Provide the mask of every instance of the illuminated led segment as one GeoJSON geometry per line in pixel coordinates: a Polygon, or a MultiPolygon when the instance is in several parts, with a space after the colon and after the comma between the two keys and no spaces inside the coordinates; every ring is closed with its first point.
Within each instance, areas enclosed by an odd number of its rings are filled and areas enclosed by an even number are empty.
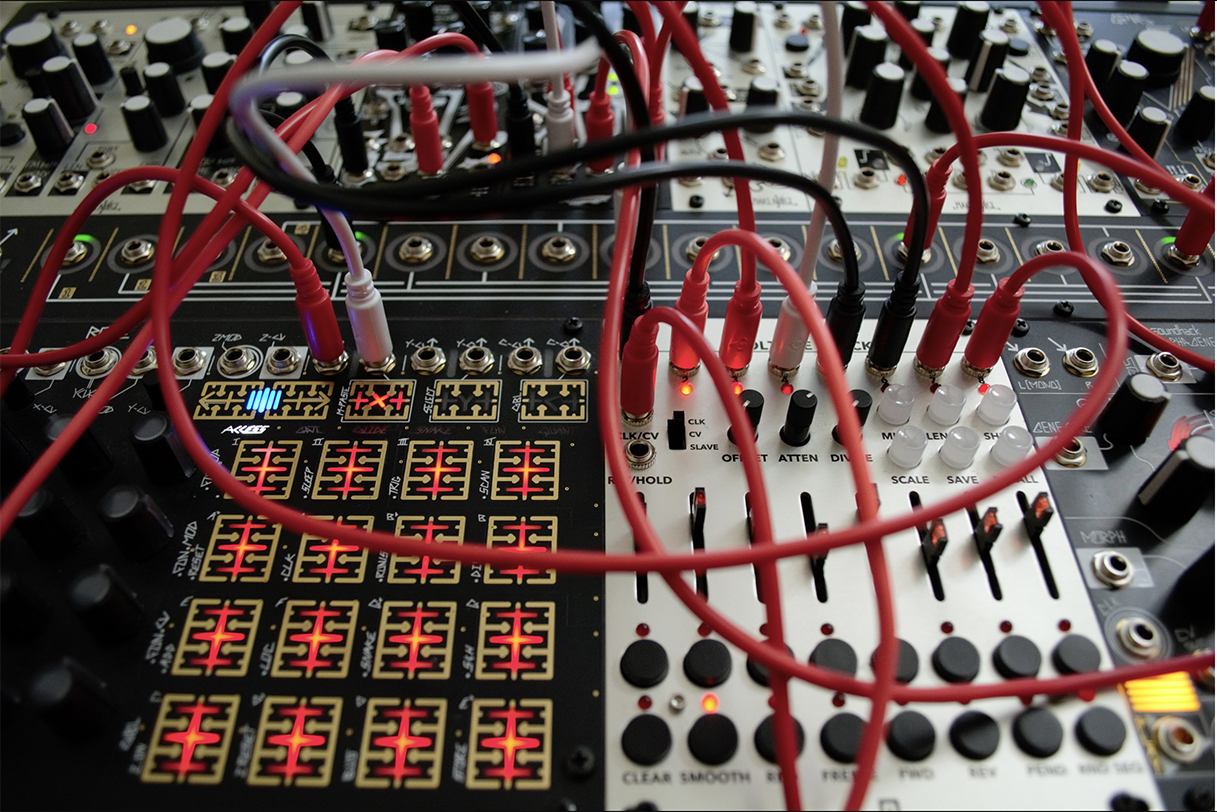
{"type": "MultiPolygon", "coordinates": [[[[438,561],[429,556],[422,557],[393,554],[390,558],[386,580],[390,583],[415,584],[451,584],[459,582],[461,569],[459,562],[447,561],[438,561]]],[[[420,516],[398,515],[394,534],[399,536],[422,539],[426,542],[462,541],[464,536],[465,520],[464,516],[420,516]]]]}
{"type": "Polygon", "coordinates": [[[552,551],[556,549],[558,520],[556,516],[490,516],[488,520],[487,546],[496,549],[509,549],[519,552],[521,559],[520,563],[501,568],[486,565],[484,579],[486,584],[507,584],[524,585],[553,584],[557,578],[554,570],[544,570],[527,566],[528,554],[543,551],[552,551]]]}
{"type": "Polygon", "coordinates": [[[315,697],[267,696],[262,703],[262,712],[246,783],[255,786],[291,786],[315,788],[327,786],[331,780],[343,699],[339,697],[315,697]]]}
{"type": "Polygon", "coordinates": [[[482,601],[480,609],[479,630],[475,677],[479,680],[551,680],[553,676],[554,624],[555,604],[551,602],[516,602],[482,601]]]}
{"type": "Polygon", "coordinates": [[[491,487],[491,500],[551,501],[558,499],[558,482],[560,443],[556,441],[496,441],[493,473],[491,487]]]}
{"type": "Polygon", "coordinates": [[[233,382],[204,382],[193,417],[194,420],[253,420],[257,415],[245,406],[252,393],[262,389],[264,385],[259,381],[235,381],[233,382]]]}
{"type": "MultiPolygon", "coordinates": [[[[284,500],[290,496],[303,445],[302,441],[243,440],[239,443],[236,457],[231,470],[234,476],[241,480],[259,495],[272,500],[284,500]]],[[[225,493],[225,498],[230,499],[229,495],[225,493]]]]}
{"type": "Polygon", "coordinates": [[[270,676],[340,679],[345,678],[348,672],[358,610],[358,601],[321,601],[291,600],[286,603],[270,676]]]}
{"type": "Polygon", "coordinates": [[[548,699],[475,699],[471,709],[470,749],[466,774],[466,788],[476,790],[543,790],[549,788],[551,780],[551,747],[552,701],[548,699]]]}
{"type": "Polygon", "coordinates": [[[281,529],[280,525],[271,523],[264,518],[241,514],[221,514],[215,518],[212,532],[198,577],[201,582],[239,582],[266,583],[269,578],[281,529]]]}
{"type": "Polygon", "coordinates": [[[396,422],[409,421],[414,381],[355,380],[350,383],[343,417],[343,421],[367,421],[396,422]]]}
{"type": "Polygon", "coordinates": [[[264,413],[278,409],[283,394],[282,390],[267,388],[253,390],[247,397],[245,408],[249,411],[255,413],[264,413]]]}
{"type": "Polygon", "coordinates": [[[251,421],[255,419],[304,420],[325,420],[333,395],[333,383],[300,381],[293,382],[281,381],[268,388],[262,381],[209,381],[203,383],[194,414],[194,420],[251,421]]]}
{"type": "Polygon", "coordinates": [[[499,414],[499,406],[501,387],[501,380],[454,380],[436,382],[430,419],[434,422],[454,421],[477,422],[497,422],[499,414]]]}
{"type": "Polygon", "coordinates": [[[451,501],[462,501],[468,498],[470,485],[473,441],[411,441],[409,446],[402,492],[402,498],[406,500],[451,501]]]}
{"type": "Polygon", "coordinates": [[[521,422],[587,422],[588,384],[586,380],[523,380],[521,384],[521,402],[518,417],[521,422]]]}
{"type": "Polygon", "coordinates": [[[374,661],[373,677],[379,679],[401,679],[442,680],[450,676],[456,606],[455,602],[433,601],[386,601],[383,605],[374,661]]]}
{"type": "Polygon", "coordinates": [[[318,472],[314,479],[311,497],[315,500],[374,500],[378,497],[388,446],[387,441],[333,440],[324,442],[318,472]]]}
{"type": "Polygon", "coordinates": [[[248,673],[258,623],[262,608],[262,601],[255,599],[194,599],[190,603],[171,671],[176,676],[242,677],[248,673]]]}
{"type": "Polygon", "coordinates": [[[145,783],[214,785],[220,783],[223,777],[240,699],[235,695],[204,695],[174,693],[164,695],[140,773],[140,780],[145,783]]]}
{"type": "MultiPolygon", "coordinates": [[[[342,584],[361,583],[365,574],[368,557],[368,550],[357,545],[344,543],[334,539],[304,534],[301,539],[298,552],[292,569],[292,581],[298,583],[338,583],[342,584]]],[[[337,517],[337,524],[358,527],[369,532],[373,525],[373,516],[352,516],[348,517],[337,517]]],[[[321,520],[329,521],[335,518],[330,516],[316,516],[321,520]]]]}
{"type": "Polygon", "coordinates": [[[435,789],[440,784],[447,700],[439,698],[373,698],[368,701],[355,785],[360,788],[435,789]]]}

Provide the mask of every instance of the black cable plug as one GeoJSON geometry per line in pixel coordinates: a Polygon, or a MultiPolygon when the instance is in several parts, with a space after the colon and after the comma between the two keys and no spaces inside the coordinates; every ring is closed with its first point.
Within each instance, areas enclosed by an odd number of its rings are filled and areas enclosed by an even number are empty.
{"type": "Polygon", "coordinates": [[[535,135],[535,125],[527,94],[517,85],[510,85],[508,91],[505,120],[505,128],[507,135],[508,145],[512,158],[518,159],[534,156],[537,151],[535,135]]]}
{"type": "Polygon", "coordinates": [[[919,276],[909,284],[899,277],[895,283],[891,293],[882,305],[866,361],[867,372],[876,377],[885,378],[894,373],[907,342],[916,314],[916,300],[920,290],[919,276]]]}
{"type": "Polygon", "coordinates": [[[334,126],[343,163],[344,175],[353,181],[364,179],[369,176],[369,165],[364,135],[360,115],[351,97],[348,96],[338,101],[334,109],[334,126]]]}
{"type": "Polygon", "coordinates": [[[850,362],[865,315],[865,306],[864,301],[865,285],[860,283],[855,287],[849,286],[846,281],[842,280],[830,302],[825,318],[830,333],[841,357],[842,368],[846,368],[850,362]]]}

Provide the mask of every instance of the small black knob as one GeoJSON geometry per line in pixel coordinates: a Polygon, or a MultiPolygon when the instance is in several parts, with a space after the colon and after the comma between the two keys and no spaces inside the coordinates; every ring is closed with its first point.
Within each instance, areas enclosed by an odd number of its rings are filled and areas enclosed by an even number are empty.
{"type": "Polygon", "coordinates": [[[958,4],[954,21],[947,39],[946,48],[954,58],[969,59],[977,47],[981,34],[985,30],[990,12],[990,5],[986,2],[967,2],[958,4]]]}
{"type": "Polygon", "coordinates": [[[1102,96],[1116,120],[1123,126],[1128,126],[1138,106],[1148,78],[1148,72],[1145,67],[1126,58],[1116,68],[1103,91],[1102,96]]]}
{"type": "Polygon", "coordinates": [[[42,66],[43,76],[51,95],[59,105],[68,121],[74,124],[80,123],[96,110],[97,100],[78,63],[73,59],[63,56],[56,56],[45,61],[42,66]]]}
{"type": "MultiPolygon", "coordinates": [[[[211,94],[202,94],[191,99],[189,103],[189,112],[197,130],[208,110],[214,98],[211,94]]],[[[222,122],[212,135],[206,151],[208,155],[213,156],[223,153],[228,149],[228,144],[226,130],[222,122]]]]}
{"type": "Polygon", "coordinates": [[[1151,87],[1161,87],[1173,84],[1179,77],[1187,49],[1187,47],[1181,39],[1168,31],[1159,29],[1146,29],[1139,32],[1128,48],[1127,60],[1143,65],[1148,71],[1147,83],[1151,87]]]}
{"type": "Polygon", "coordinates": [[[231,17],[220,25],[221,40],[225,51],[234,54],[239,54],[252,37],[253,33],[253,27],[249,19],[244,17],[231,17]]]}
{"type": "Polygon", "coordinates": [[[81,528],[75,517],[47,487],[37,490],[20,512],[15,524],[36,556],[45,559],[63,557],[77,548],[82,536],[81,528]]]}
{"type": "Polygon", "coordinates": [[[657,685],[665,679],[669,670],[668,657],[666,651],[662,645],[652,640],[637,640],[628,646],[620,661],[620,669],[623,676],[631,685],[641,688],[648,688],[657,685]]]}
{"type": "Polygon", "coordinates": [[[1200,140],[1205,139],[1213,132],[1214,126],[1215,98],[1217,91],[1211,84],[1201,87],[1194,92],[1190,100],[1178,119],[1175,128],[1176,138],[1200,140]]]}
{"type": "Polygon", "coordinates": [[[1026,70],[1010,65],[998,71],[979,118],[980,125],[991,131],[1005,131],[1015,129],[1019,123],[1030,85],[1030,77],[1026,70]]]}
{"type": "Polygon", "coordinates": [[[96,86],[103,85],[111,81],[115,75],[113,67],[100,40],[94,33],[82,33],[73,40],[73,52],[85,76],[90,84],[96,86]]]}
{"type": "Polygon", "coordinates": [[[896,0],[895,5],[896,9],[907,21],[911,22],[917,19],[920,13],[922,4],[919,0],[896,0]]]}
{"type": "Polygon", "coordinates": [[[867,89],[873,69],[884,61],[889,38],[883,28],[877,25],[864,25],[856,29],[846,71],[845,84],[850,87],[863,90],[867,89]]]}
{"type": "Polygon", "coordinates": [[[181,17],[171,17],[150,25],[144,34],[149,63],[164,62],[170,65],[174,72],[179,74],[198,68],[204,56],[203,47],[190,21],[181,17]]]}
{"type": "Polygon", "coordinates": [[[231,53],[217,52],[207,53],[201,64],[203,78],[208,93],[213,94],[217,92],[227,73],[235,61],[235,57],[231,53]]]}
{"type": "MultiPolygon", "coordinates": [[[[746,99],[746,109],[754,109],[767,106],[771,107],[777,104],[779,96],[778,85],[774,79],[766,76],[758,76],[751,81],[746,99]]],[[[776,125],[770,124],[760,124],[758,125],[745,125],[744,129],[748,132],[756,134],[771,132],[776,125]]]]}
{"type": "Polygon", "coordinates": [[[145,617],[144,607],[135,594],[110,566],[103,564],[78,576],[72,583],[69,590],[69,602],[83,623],[100,642],[106,645],[118,645],[131,639],[139,633],[145,617]]]}
{"type": "Polygon", "coordinates": [[[730,50],[736,52],[750,52],[753,48],[757,26],[758,11],[756,3],[750,0],[734,3],[731,24],[728,42],[730,50]]]}
{"type": "MultiPolygon", "coordinates": [[[[919,18],[911,21],[910,25],[918,35],[927,47],[932,45],[933,38],[937,30],[934,24],[931,20],[919,18]]],[[[898,64],[907,71],[913,70],[914,64],[912,60],[906,55],[902,49],[898,59],[898,64]]],[[[947,59],[949,64],[949,55],[947,55],[947,59]]]]}
{"type": "Polygon", "coordinates": [[[789,53],[806,53],[810,48],[810,41],[806,34],[796,32],[786,36],[784,43],[785,50],[789,53]]]}
{"type": "Polygon", "coordinates": [[[923,760],[931,755],[934,749],[936,738],[934,727],[928,718],[916,711],[909,710],[897,714],[889,723],[886,742],[892,753],[903,760],[915,762],[923,760]]]}
{"type": "Polygon", "coordinates": [[[410,1],[398,5],[403,12],[405,21],[411,38],[416,42],[435,34],[435,24],[434,13],[431,2],[410,1]]]}
{"type": "Polygon", "coordinates": [[[133,145],[139,152],[150,152],[158,150],[167,145],[168,137],[159,113],[149,97],[145,95],[138,95],[125,100],[121,107],[124,120],[133,145]]]}
{"type": "Polygon", "coordinates": [[[972,57],[965,74],[965,80],[970,91],[984,93],[988,91],[996,71],[1003,66],[1009,51],[1009,38],[1004,32],[994,29],[986,29],[981,35],[979,43],[972,57]]]}
{"type": "Polygon", "coordinates": [[[374,28],[375,35],[378,49],[397,51],[405,50],[409,43],[404,20],[395,19],[378,23],[374,28]]]}
{"type": "Polygon", "coordinates": [[[173,527],[162,511],[143,490],[133,485],[120,485],[113,488],[104,495],[99,504],[100,515],[118,546],[127,557],[133,560],[145,559],[152,556],[166,545],[173,533],[173,527]]]}
{"type": "Polygon", "coordinates": [[[150,480],[154,482],[177,483],[189,478],[198,469],[184,448],[168,417],[162,413],[153,413],[142,418],[132,429],[131,436],[137,454],[144,466],[150,480]]]}
{"type": "MultiPolygon", "coordinates": [[[[850,393],[860,426],[864,426],[873,404],[873,399],[871,395],[864,390],[851,390],[850,393]]],[[[841,425],[839,424],[833,428],[832,433],[833,439],[839,444],[841,443],[840,434],[841,425]]]]}
{"type": "Polygon", "coordinates": [[[1095,431],[1112,442],[1139,445],[1147,440],[1169,403],[1170,397],[1161,381],[1151,374],[1139,373],[1126,379],[1106,406],[1096,422],[1095,431]]]}
{"type": "Polygon", "coordinates": [[[74,137],[74,132],[57,103],[54,99],[37,98],[26,103],[23,107],[22,114],[38,152],[46,160],[54,162],[64,153],[74,137]]]}
{"type": "Polygon", "coordinates": [[[242,4],[245,15],[252,23],[255,27],[259,26],[268,18],[274,7],[275,3],[270,0],[243,0],[242,4]]]}
{"type": "Polygon", "coordinates": [[[162,62],[149,64],[144,72],[144,79],[148,95],[161,115],[165,117],[174,116],[186,109],[186,102],[177,78],[169,64],[162,62]]]}
{"type": "Polygon", "coordinates": [[[1085,58],[1085,63],[1091,74],[1097,88],[1101,95],[1105,93],[1104,88],[1122,57],[1117,45],[1113,41],[1106,39],[1098,39],[1093,41],[1087,51],[1085,58]]]}
{"type": "Polygon", "coordinates": [[[704,88],[700,80],[695,77],[688,77],[682,84],[679,114],[681,117],[707,111],[709,107],[704,88]]]}
{"type": "Polygon", "coordinates": [[[144,86],[139,71],[133,66],[128,65],[120,68],[119,73],[120,80],[126,96],[141,95],[144,91],[144,86]]]}
{"type": "Polygon", "coordinates": [[[715,687],[724,683],[730,677],[732,670],[732,660],[730,652],[726,646],[718,640],[704,639],[693,644],[683,660],[683,669],[688,679],[696,685],[703,688],[715,687]]]}
{"type": "Polygon", "coordinates": [[[5,48],[15,74],[22,78],[28,71],[38,68],[48,59],[65,53],[65,49],[50,25],[45,22],[37,21],[12,27],[4,36],[5,48]]]}
{"type": "Polygon", "coordinates": [[[905,79],[905,71],[895,64],[884,62],[874,66],[859,118],[862,123],[881,130],[895,126],[905,79]]]}
{"type": "Polygon", "coordinates": [[[687,742],[690,753],[700,762],[713,766],[724,764],[734,756],[738,746],[738,732],[733,722],[726,716],[720,713],[702,715],[690,728],[687,738],[687,742]]]}
{"type": "Polygon", "coordinates": [[[34,639],[46,626],[48,619],[47,607],[34,594],[29,588],[9,572],[0,572],[0,637],[7,643],[21,643],[34,639]]]}
{"type": "Polygon", "coordinates": [[[852,50],[852,43],[854,34],[859,27],[870,24],[871,16],[864,2],[851,2],[850,1],[841,6],[840,15],[840,21],[842,40],[847,56],[852,50]]]}
{"type": "Polygon", "coordinates": [[[95,737],[104,730],[113,712],[113,706],[105,685],[102,681],[74,660],[64,658],[61,662],[40,671],[32,680],[27,691],[27,701],[49,726],[66,740],[73,742],[85,741],[95,737]]]}
{"type": "Polygon", "coordinates": [[[1168,115],[1162,110],[1151,105],[1140,109],[1127,129],[1130,136],[1151,158],[1155,157],[1161,148],[1165,140],[1171,124],[1168,115]]]}
{"type": "Polygon", "coordinates": [[[332,38],[334,33],[333,24],[327,3],[311,0],[303,3],[300,9],[301,15],[308,30],[309,39],[318,43],[326,42],[332,38]]]}
{"type": "MultiPolygon", "coordinates": [[[[933,99],[935,94],[931,86],[922,75],[919,70],[914,76],[910,88],[910,95],[914,98],[924,101],[929,101],[933,99]]],[[[927,50],[936,63],[940,65],[945,73],[949,67],[950,55],[942,48],[931,47],[927,50]]]]}
{"type": "Polygon", "coordinates": [[[1205,435],[1194,435],[1176,447],[1166,459],[1141,487],[1136,498],[1147,510],[1172,524],[1185,524],[1214,494],[1214,441],[1205,435]]]}
{"type": "Polygon", "coordinates": [[[792,395],[789,403],[785,421],[778,434],[783,442],[791,446],[800,447],[808,443],[810,435],[810,428],[813,421],[818,402],[816,395],[807,390],[796,390],[792,395]]]}
{"type": "MultiPolygon", "coordinates": [[[[78,439],[61,460],[58,467],[70,481],[76,484],[82,484],[96,481],[109,472],[113,465],[110,456],[90,426],[78,439]]],[[[53,443],[67,427],[71,421],[71,415],[56,415],[49,420],[45,432],[47,443],[53,443]]]]}
{"type": "MultiPolygon", "coordinates": [[[[739,395],[740,402],[752,426],[754,439],[761,419],[764,406],[764,397],[759,391],[747,389],[742,391],[739,395]]],[[[727,433],[729,441],[734,443],[733,430],[729,428],[727,433]]]]}

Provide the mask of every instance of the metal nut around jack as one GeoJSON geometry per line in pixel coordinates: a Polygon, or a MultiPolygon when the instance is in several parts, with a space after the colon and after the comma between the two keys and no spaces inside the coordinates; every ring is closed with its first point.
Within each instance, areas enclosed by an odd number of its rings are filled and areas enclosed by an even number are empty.
{"type": "Polygon", "coordinates": [[[76,265],[85,259],[89,252],[87,244],[79,240],[74,240],[68,248],[60,267],[71,267],[76,265]]]}
{"type": "Polygon", "coordinates": [[[74,192],[82,188],[85,179],[83,174],[75,172],[63,172],[58,177],[53,187],[55,191],[65,194],[74,192]]]}
{"type": "Polygon", "coordinates": [[[1186,764],[1196,762],[1205,750],[1203,734],[1185,719],[1173,716],[1165,716],[1157,719],[1151,727],[1151,735],[1159,751],[1172,761],[1186,764]]]}
{"type": "Polygon", "coordinates": [[[1013,363],[1016,369],[1025,376],[1037,378],[1045,376],[1050,371],[1050,362],[1046,353],[1041,349],[1034,347],[1029,347],[1021,350],[1014,356],[1013,363]]]}
{"type": "Polygon", "coordinates": [[[625,444],[625,449],[627,461],[633,470],[645,470],[654,464],[656,457],[655,445],[646,440],[630,440],[625,444]]]}
{"type": "MultiPolygon", "coordinates": [[[[829,243],[827,250],[827,257],[831,260],[840,264],[843,260],[843,252],[838,240],[834,239],[829,243]]],[[[854,247],[855,258],[861,260],[861,250],[855,242],[854,247]]]]}
{"type": "Polygon", "coordinates": [[[1161,636],[1153,623],[1142,616],[1131,616],[1119,620],[1116,625],[1116,641],[1123,652],[1134,659],[1149,660],[1158,657],[1162,652],[1161,636]]]}
{"type": "Polygon", "coordinates": [[[36,191],[42,187],[44,180],[40,175],[31,172],[27,172],[19,175],[14,183],[14,190],[21,194],[29,194],[36,191]]]}
{"type": "Polygon", "coordinates": [[[1046,254],[1064,252],[1066,249],[1063,243],[1055,239],[1048,239],[1037,243],[1034,249],[1034,253],[1038,256],[1046,254]]]}
{"type": "Polygon", "coordinates": [[[1063,101],[1055,104],[1050,114],[1053,119],[1064,122],[1069,118],[1070,106],[1068,102],[1063,101]]]}
{"type": "Polygon", "coordinates": [[[1173,242],[1167,247],[1166,256],[1170,263],[1184,269],[1188,269],[1196,267],[1200,261],[1200,256],[1188,254],[1181,252],[1173,242]]]}
{"type": "Polygon", "coordinates": [[[82,358],[78,366],[79,373],[86,378],[95,378],[104,376],[114,369],[121,357],[119,351],[113,347],[107,346],[82,358]]]}
{"type": "Polygon", "coordinates": [[[993,241],[985,238],[978,241],[977,256],[977,262],[981,264],[993,264],[999,262],[1001,258],[1001,254],[999,248],[993,241]]]}
{"type": "Polygon", "coordinates": [[[956,187],[962,190],[966,190],[967,186],[966,174],[962,171],[957,171],[952,174],[952,184],[956,187]]]}
{"type": "Polygon", "coordinates": [[[1197,191],[1201,189],[1204,183],[1201,177],[1192,173],[1190,173],[1183,176],[1179,179],[1181,183],[1190,189],[1197,191]]]}
{"type": "Polygon", "coordinates": [[[1091,567],[1096,578],[1106,586],[1114,588],[1121,588],[1130,584],[1134,575],[1134,568],[1132,564],[1126,557],[1119,553],[1107,550],[1096,553],[1092,558],[1091,567]]]}
{"type": "Polygon", "coordinates": [[[558,234],[547,239],[543,244],[540,251],[541,256],[548,261],[556,263],[567,263],[572,261],[578,256],[578,250],[571,240],[558,234]]]}
{"type": "Polygon", "coordinates": [[[806,63],[802,62],[794,62],[784,67],[783,71],[786,77],[799,79],[806,78],[808,74],[808,67],[806,63]]]}
{"type": "Polygon", "coordinates": [[[947,147],[939,145],[927,152],[923,156],[927,163],[932,164],[946,153],[947,147]]]}
{"type": "Polygon", "coordinates": [[[429,260],[434,254],[434,244],[429,238],[419,235],[410,235],[405,238],[397,249],[398,259],[407,264],[422,264],[429,260]]]}
{"type": "Polygon", "coordinates": [[[1015,188],[1016,182],[1014,176],[1009,172],[1005,170],[998,170],[991,173],[989,180],[989,185],[996,190],[1001,191],[1008,191],[1015,188]]]}
{"type": "Polygon", "coordinates": [[[286,262],[286,256],[280,248],[268,239],[263,239],[258,246],[255,254],[258,261],[266,265],[278,265],[286,262]]]}
{"type": "Polygon", "coordinates": [[[1087,453],[1084,445],[1079,438],[1074,438],[1065,447],[1054,456],[1054,461],[1061,466],[1071,468],[1081,468],[1087,463],[1087,453]]]}
{"type": "Polygon", "coordinates": [[[867,167],[860,170],[854,177],[855,185],[864,189],[872,189],[879,187],[879,180],[877,174],[874,169],[867,167]]]}
{"type": "Polygon", "coordinates": [[[157,369],[157,361],[155,347],[149,346],[136,364],[132,369],[130,375],[137,377],[141,377],[157,369]]]}
{"type": "Polygon", "coordinates": [[[133,238],[125,242],[119,253],[119,259],[122,264],[129,266],[138,266],[148,262],[155,256],[155,247],[153,243],[141,238],[133,238]]]}
{"type": "Polygon", "coordinates": [[[1159,352],[1150,356],[1146,362],[1146,367],[1149,372],[1163,381],[1176,382],[1182,379],[1183,370],[1182,365],[1176,356],[1169,352],[1159,352]]]}
{"type": "Polygon", "coordinates": [[[105,168],[111,165],[115,162],[115,157],[114,153],[101,149],[97,149],[90,154],[86,160],[86,165],[91,169],[100,169],[105,168]]]}
{"type": "MultiPolygon", "coordinates": [[[[685,256],[691,262],[695,261],[708,238],[703,235],[692,238],[686,243],[685,250],[685,256]]],[[[720,255],[721,251],[715,251],[709,261],[714,261],[720,255]]]]}
{"type": "Polygon", "coordinates": [[[225,349],[220,355],[217,365],[217,370],[226,377],[244,377],[256,369],[261,361],[261,355],[257,348],[250,345],[239,345],[225,349]]]}
{"type": "Polygon", "coordinates": [[[382,179],[386,181],[398,181],[404,179],[409,173],[404,163],[399,161],[390,161],[378,170],[382,179]]]}
{"type": "Polygon", "coordinates": [[[138,193],[149,191],[155,187],[157,181],[148,179],[144,179],[142,180],[137,180],[127,184],[126,188],[129,189],[133,192],[138,193]]]}
{"type": "Polygon", "coordinates": [[[1113,266],[1124,267],[1130,266],[1134,263],[1135,257],[1131,248],[1127,243],[1118,240],[1105,243],[1102,247],[1100,253],[1102,258],[1113,266]]]}
{"type": "Polygon", "coordinates": [[[407,133],[400,133],[392,138],[386,145],[386,150],[390,152],[399,153],[410,152],[413,148],[413,142],[411,136],[407,133]]]}
{"type": "Polygon", "coordinates": [[[1049,81],[1051,74],[1047,66],[1042,64],[1034,66],[1034,67],[1031,73],[1031,78],[1034,83],[1044,83],[1049,81]]]}
{"type": "Polygon", "coordinates": [[[506,255],[506,247],[501,239],[492,235],[485,235],[475,240],[470,247],[469,251],[471,259],[481,264],[492,264],[501,260],[506,255]]]}
{"type": "Polygon", "coordinates": [[[465,348],[459,355],[458,362],[460,369],[468,374],[483,374],[493,369],[495,362],[494,354],[488,349],[481,345],[472,345],[465,348]]]}
{"type": "Polygon", "coordinates": [[[1140,179],[1134,179],[1133,182],[1134,187],[1138,192],[1147,197],[1157,197],[1161,192],[1161,190],[1146,183],[1140,179]]]}
{"type": "Polygon", "coordinates": [[[227,188],[232,184],[236,177],[237,171],[231,168],[224,167],[215,171],[211,177],[211,181],[222,188],[227,188]]]}
{"type": "Polygon", "coordinates": [[[1067,350],[1063,359],[1063,367],[1071,374],[1078,377],[1093,377],[1098,371],[1098,359],[1093,351],[1085,347],[1080,347],[1067,350]]]}
{"type": "Polygon", "coordinates": [[[174,352],[172,362],[175,374],[179,376],[188,376],[200,372],[204,367],[206,360],[206,354],[202,348],[186,346],[177,348],[174,352]]]}
{"type": "Polygon", "coordinates": [[[1202,156],[1201,160],[1205,167],[1209,169],[1213,169],[1217,163],[1213,152],[1208,152],[1202,156]]]}
{"type": "Polygon", "coordinates": [[[751,75],[759,75],[766,72],[766,67],[764,63],[760,58],[753,57],[745,60],[742,66],[743,71],[751,75]]]}
{"type": "Polygon", "coordinates": [[[591,353],[583,347],[578,345],[570,345],[558,352],[556,358],[556,365],[560,372],[569,375],[580,374],[590,369],[592,358],[591,353]]]}
{"type": "Polygon", "coordinates": [[[762,160],[770,162],[775,162],[783,160],[786,155],[780,144],[775,141],[771,141],[762,146],[758,151],[758,157],[762,160]]]}
{"type": "Polygon", "coordinates": [[[1103,171],[1092,174],[1087,179],[1087,183],[1091,190],[1100,193],[1109,193],[1115,189],[1115,178],[1111,173],[1103,171]]]}
{"type": "Polygon", "coordinates": [[[795,89],[800,96],[808,97],[818,100],[823,96],[823,87],[816,81],[810,78],[806,78],[797,83],[795,89]]]}
{"type": "Polygon", "coordinates": [[[1037,83],[1032,87],[1031,94],[1032,98],[1041,101],[1048,101],[1053,99],[1055,95],[1054,91],[1051,85],[1045,82],[1037,83]]]}
{"type": "Polygon", "coordinates": [[[1024,156],[1020,149],[1013,147],[1002,149],[998,156],[998,161],[1002,164],[1009,167],[1018,167],[1022,165],[1024,161],[1024,156]]]}
{"type": "Polygon", "coordinates": [[[413,370],[422,375],[435,375],[444,368],[446,361],[446,356],[441,348],[431,345],[424,345],[417,348],[410,356],[410,363],[413,370]]]}
{"type": "Polygon", "coordinates": [[[790,246],[784,239],[777,237],[771,237],[766,239],[767,243],[774,248],[785,261],[789,261],[792,255],[792,250],[790,246]]]}
{"type": "Polygon", "coordinates": [[[507,358],[507,366],[514,373],[518,375],[531,375],[541,369],[542,363],[541,353],[534,347],[527,345],[523,345],[515,348],[510,352],[507,358]]]}
{"type": "Polygon", "coordinates": [[[294,374],[302,365],[302,358],[300,354],[294,347],[286,346],[271,347],[267,354],[264,368],[267,374],[278,376],[294,374]]]}

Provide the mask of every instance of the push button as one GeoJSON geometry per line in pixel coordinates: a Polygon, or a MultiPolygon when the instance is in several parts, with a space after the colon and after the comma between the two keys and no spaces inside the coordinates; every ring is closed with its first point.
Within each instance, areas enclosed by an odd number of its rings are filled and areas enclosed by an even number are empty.
{"type": "Polygon", "coordinates": [[[1019,714],[1014,721],[1013,730],[1014,739],[1019,748],[1028,755],[1039,758],[1046,758],[1055,754],[1060,748],[1063,738],[1063,728],[1052,712],[1044,708],[1030,708],[1019,714]]]}
{"type": "Polygon", "coordinates": [[[709,714],[701,717],[691,728],[687,740],[690,751],[698,761],[711,766],[721,765],[732,758],[738,748],[738,733],[733,721],[721,714],[709,714]]]}
{"type": "Polygon", "coordinates": [[[629,722],[622,734],[622,749],[630,760],[642,766],[652,766],[663,760],[670,751],[672,739],[669,727],[664,720],[655,715],[645,714],[637,716],[629,722]]]}
{"type": "Polygon", "coordinates": [[[996,721],[986,714],[978,711],[967,711],[959,716],[952,724],[949,731],[949,738],[954,749],[966,758],[979,761],[989,758],[996,751],[1000,738],[1000,729],[996,721]]]}
{"type": "Polygon", "coordinates": [[[943,641],[931,656],[934,669],[943,680],[952,683],[970,682],[978,675],[980,663],[980,656],[975,646],[962,637],[950,637],[943,641]]]}
{"type": "Polygon", "coordinates": [[[637,640],[627,648],[620,661],[621,674],[630,684],[640,688],[648,688],[657,685],[667,676],[669,668],[668,658],[664,647],[653,640],[637,640]]]}
{"type": "Polygon", "coordinates": [[[694,644],[684,658],[683,665],[684,671],[689,680],[701,687],[715,687],[725,682],[731,676],[732,666],[730,652],[724,644],[716,640],[703,639],[694,644]]]}

